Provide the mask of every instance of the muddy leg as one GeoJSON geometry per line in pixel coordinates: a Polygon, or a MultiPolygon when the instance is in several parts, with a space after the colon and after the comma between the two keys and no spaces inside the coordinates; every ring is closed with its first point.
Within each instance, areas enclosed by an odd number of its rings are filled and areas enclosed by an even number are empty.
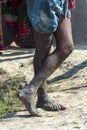
{"type": "MultiPolygon", "coordinates": [[[[53,38],[52,34],[44,35],[37,33],[37,43],[34,59],[34,71],[36,76],[36,72],[37,74],[39,70],[43,63],[45,58],[49,55],[49,53],[53,39],[53,38]]],[[[38,90],[38,96],[37,105],[35,106],[46,109],[47,110],[51,110],[56,111],[54,110],[64,109],[64,107],[63,107],[55,101],[48,96],[46,87],[47,87],[46,81],[44,81],[38,90]]]]}
{"type": "MultiPolygon", "coordinates": [[[[66,59],[67,56],[72,52],[73,46],[72,34],[71,29],[71,23],[70,19],[62,19],[64,18],[61,19],[59,24],[60,24],[57,30],[54,35],[55,35],[55,36],[57,43],[57,47],[55,51],[55,54],[57,50],[57,53],[59,49],[59,53],[61,50],[61,56],[60,55],[61,60],[60,59],[61,63],[63,58],[66,59]],[[68,25],[70,26],[68,28],[63,26],[65,25],[69,26],[68,25]],[[64,55],[63,53],[65,53],[65,57],[64,55]],[[64,34],[65,33],[67,34],[64,34]],[[62,59],[61,57],[62,56],[62,59]]],[[[46,83],[41,84],[43,85],[38,89],[38,96],[37,107],[39,107],[44,108],[48,110],[54,110],[52,111],[59,110],[64,110],[65,108],[61,105],[55,101],[50,98],[47,93],[46,88],[46,83]]],[[[38,52],[36,51],[37,52],[36,54],[35,61],[37,61],[33,63],[36,63],[34,66],[37,73],[39,69],[37,66],[38,63],[39,68],[41,65],[41,61],[39,65],[38,62],[37,64],[38,58],[37,53],[38,53],[42,54],[41,53],[42,51],[40,52],[38,49],[38,52]]],[[[38,39],[39,37],[40,39],[37,40],[40,41],[41,39],[40,36],[37,35],[38,39]]],[[[49,42],[49,39],[47,39],[47,42],[49,42]]],[[[39,44],[40,47],[42,44],[39,44]]],[[[41,51],[43,48],[42,46],[41,51]]],[[[58,56],[58,58],[57,61],[59,58],[58,56]]],[[[54,64],[54,61],[53,62],[54,64]]]]}
{"type": "MultiPolygon", "coordinates": [[[[44,35],[37,33],[37,42],[36,46],[37,44],[34,58],[34,69],[35,75],[37,74],[41,67],[44,61],[49,54],[50,49],[52,44],[53,38],[52,34],[47,34],[49,35],[45,34],[47,35],[44,34],[44,35]]],[[[47,86],[46,81],[44,81],[38,90],[37,94],[38,92],[38,96],[37,105],[35,106],[39,107],[48,109],[47,108],[47,105],[52,111],[52,105],[54,108],[54,105],[58,103],[55,102],[48,96],[46,86],[47,86]]]]}
{"type": "MultiPolygon", "coordinates": [[[[20,100],[24,100],[25,99],[24,103],[28,111],[32,114],[36,116],[38,116],[39,115],[34,104],[33,106],[34,103],[31,102],[34,102],[34,96],[37,92],[38,88],[40,88],[44,81],[45,82],[47,79],[59,66],[69,55],[72,52],[73,48],[73,44],[71,28],[71,23],[70,19],[61,17],[59,23],[59,25],[56,32],[54,34],[57,44],[57,46],[55,50],[52,54],[50,54],[44,59],[43,63],[40,68],[38,72],[34,77],[30,83],[28,87],[26,87],[23,91],[22,89],[20,93],[19,91],[18,97],[22,99],[20,100]]],[[[55,109],[59,109],[60,105],[56,105],[57,108],[55,109]]]]}

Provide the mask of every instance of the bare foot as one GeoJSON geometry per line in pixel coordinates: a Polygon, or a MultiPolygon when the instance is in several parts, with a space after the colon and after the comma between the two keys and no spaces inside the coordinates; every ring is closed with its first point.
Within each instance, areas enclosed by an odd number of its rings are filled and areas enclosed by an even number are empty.
{"type": "Polygon", "coordinates": [[[37,102],[37,105],[36,106],[40,108],[42,108],[46,110],[53,111],[55,111],[63,110],[67,109],[60,104],[49,97],[47,97],[43,99],[39,99],[37,102]]]}
{"type": "Polygon", "coordinates": [[[18,46],[16,42],[14,42],[14,41],[10,43],[10,47],[13,48],[19,48],[21,46],[18,46]]]}
{"type": "Polygon", "coordinates": [[[34,102],[34,94],[27,90],[28,89],[22,89],[24,90],[20,90],[17,92],[17,96],[24,104],[29,113],[33,116],[39,116],[37,117],[41,116],[37,110],[36,110],[34,102]]]}

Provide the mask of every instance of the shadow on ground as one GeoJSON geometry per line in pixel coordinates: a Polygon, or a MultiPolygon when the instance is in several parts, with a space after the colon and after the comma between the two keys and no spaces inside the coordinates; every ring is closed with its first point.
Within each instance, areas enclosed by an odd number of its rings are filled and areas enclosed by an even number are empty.
{"type": "Polygon", "coordinates": [[[56,76],[56,77],[52,79],[47,81],[48,84],[54,83],[61,80],[70,78],[71,77],[79,71],[79,70],[84,68],[87,67],[87,60],[85,60],[85,61],[80,64],[79,64],[75,66],[71,69],[65,73],[59,76],[56,76]]]}

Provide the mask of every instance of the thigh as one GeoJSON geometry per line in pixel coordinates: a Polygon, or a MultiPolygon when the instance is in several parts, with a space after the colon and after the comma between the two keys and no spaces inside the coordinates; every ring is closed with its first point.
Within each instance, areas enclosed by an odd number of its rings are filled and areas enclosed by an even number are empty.
{"type": "Polygon", "coordinates": [[[58,27],[56,31],[55,33],[54,31],[54,35],[56,40],[57,46],[61,48],[62,46],[66,46],[70,44],[70,45],[73,44],[72,31],[71,23],[71,19],[66,17],[65,19],[62,15],[59,21],[58,26],[58,27]]]}

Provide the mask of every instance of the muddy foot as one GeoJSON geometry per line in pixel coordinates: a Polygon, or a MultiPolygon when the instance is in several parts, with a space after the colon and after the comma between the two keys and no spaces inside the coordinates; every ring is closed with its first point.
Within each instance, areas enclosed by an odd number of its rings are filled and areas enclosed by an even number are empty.
{"type": "Polygon", "coordinates": [[[36,109],[34,103],[34,98],[33,94],[28,92],[29,91],[21,90],[17,92],[17,96],[24,104],[29,113],[33,116],[39,116],[37,117],[41,116],[37,110],[36,109]]]}
{"type": "Polygon", "coordinates": [[[48,97],[49,98],[47,98],[43,100],[38,101],[36,106],[40,108],[42,108],[46,110],[53,111],[55,111],[63,110],[67,109],[60,104],[52,99],[48,97]]]}

